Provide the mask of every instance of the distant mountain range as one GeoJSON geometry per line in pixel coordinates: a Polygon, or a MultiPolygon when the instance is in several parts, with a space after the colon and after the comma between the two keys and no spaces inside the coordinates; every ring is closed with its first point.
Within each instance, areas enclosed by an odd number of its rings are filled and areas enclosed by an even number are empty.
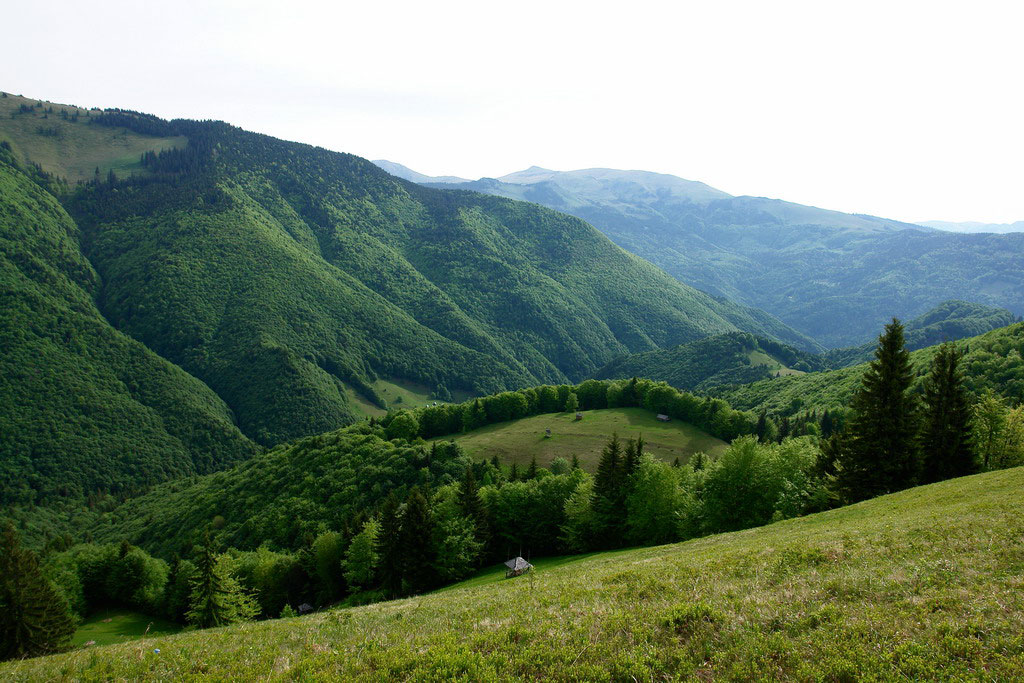
{"type": "Polygon", "coordinates": [[[1005,223],[961,222],[931,221],[923,221],[918,224],[941,230],[953,232],[972,233],[995,233],[1000,234],[1024,232],[1024,221],[1019,221],[1012,223],[1005,223]]]}
{"type": "MultiPolygon", "coordinates": [[[[417,180],[438,187],[457,188],[534,202],[585,219],[622,247],[649,260],[679,280],[707,292],[769,313],[828,348],[848,347],[869,342],[889,317],[913,318],[952,298],[1005,308],[1017,315],[1024,313],[1024,234],[959,234],[919,225],[859,214],[848,214],[761,197],[733,196],[699,182],[643,171],[592,169],[562,172],[533,167],[504,176],[461,183],[417,180]]],[[[417,178],[409,169],[396,164],[388,168],[405,178],[417,178]]]]}

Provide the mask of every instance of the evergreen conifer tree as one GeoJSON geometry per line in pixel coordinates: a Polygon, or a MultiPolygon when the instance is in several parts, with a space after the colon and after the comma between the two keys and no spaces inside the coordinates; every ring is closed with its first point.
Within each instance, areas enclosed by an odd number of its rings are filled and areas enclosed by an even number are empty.
{"type": "Polygon", "coordinates": [[[537,478],[538,468],[535,455],[531,460],[524,477],[525,480],[531,480],[537,478]]]}
{"type": "Polygon", "coordinates": [[[204,544],[197,555],[196,572],[192,582],[189,610],[187,616],[189,623],[204,628],[226,625],[252,619],[258,614],[259,608],[254,598],[246,592],[230,574],[223,561],[223,556],[218,555],[213,540],[207,531],[204,544]]]}
{"type": "Polygon", "coordinates": [[[433,587],[437,583],[434,568],[433,526],[428,501],[419,488],[414,488],[407,499],[401,519],[400,545],[403,556],[403,579],[406,592],[413,594],[421,593],[433,587]]]}
{"type": "Polygon", "coordinates": [[[398,500],[392,491],[385,500],[381,510],[379,530],[376,537],[376,551],[378,558],[379,575],[381,580],[382,588],[386,595],[391,596],[399,595],[402,590],[403,559],[401,543],[401,523],[398,500]]]}
{"type": "Polygon", "coordinates": [[[517,463],[513,462],[510,467],[508,479],[509,482],[514,482],[519,480],[519,473],[517,463]]]}
{"type": "Polygon", "coordinates": [[[608,547],[616,547],[621,543],[623,528],[626,492],[625,487],[624,468],[621,445],[616,433],[610,440],[603,450],[594,481],[594,493],[593,508],[598,538],[604,539],[604,544],[608,547]]]}
{"type": "Polygon", "coordinates": [[[41,655],[57,651],[67,646],[75,628],[68,603],[43,574],[35,554],[21,547],[19,538],[13,526],[9,522],[0,533],[0,660],[41,655]]]}
{"type": "Polygon", "coordinates": [[[490,539],[488,516],[483,501],[480,496],[479,491],[472,467],[467,467],[464,478],[460,484],[457,494],[457,501],[461,514],[473,522],[475,529],[475,537],[486,547],[490,539]]]}
{"type": "Polygon", "coordinates": [[[835,430],[835,425],[832,417],[827,408],[821,418],[820,424],[821,436],[826,439],[832,436],[832,435],[835,430]]]}
{"type": "Polygon", "coordinates": [[[935,482],[954,477],[968,475],[976,470],[975,455],[971,440],[972,429],[971,422],[972,409],[959,365],[964,353],[948,342],[940,346],[935,355],[930,373],[924,384],[924,422],[921,442],[922,464],[922,481],[935,482]]]}
{"type": "Polygon", "coordinates": [[[577,454],[573,454],[571,462],[571,469],[576,470],[580,469],[580,462],[577,454]]]}
{"type": "Polygon", "coordinates": [[[758,424],[754,428],[754,433],[762,443],[764,443],[765,437],[765,433],[768,427],[768,414],[761,410],[761,415],[758,416],[758,424]]]}
{"type": "Polygon", "coordinates": [[[848,427],[848,438],[838,463],[837,483],[844,498],[851,503],[909,487],[915,482],[919,467],[918,434],[919,415],[917,398],[911,391],[914,374],[904,342],[903,326],[895,317],[880,337],[875,357],[862,377],[861,385],[851,401],[851,417],[848,427]]]}

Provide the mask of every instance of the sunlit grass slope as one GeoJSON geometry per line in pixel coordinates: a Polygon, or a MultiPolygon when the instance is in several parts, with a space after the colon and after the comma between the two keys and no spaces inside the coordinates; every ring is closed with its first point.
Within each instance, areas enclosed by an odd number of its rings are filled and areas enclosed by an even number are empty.
{"type": "Polygon", "coordinates": [[[133,174],[145,175],[149,172],[141,165],[142,153],[184,147],[188,140],[181,136],[160,137],[140,134],[126,129],[91,125],[90,119],[102,112],[98,110],[42,101],[10,95],[0,98],[0,140],[8,140],[22,162],[32,161],[39,164],[47,171],[74,183],[93,180],[97,167],[103,179],[111,169],[121,178],[133,174]],[[35,110],[22,113],[20,107],[35,105],[35,110]],[[77,113],[77,121],[70,118],[77,113]]]}
{"type": "Polygon", "coordinates": [[[1020,680],[1024,672],[1024,469],[1019,468],[922,487],[846,508],[752,530],[704,538],[681,544],[601,555],[539,571],[534,575],[409,599],[303,617],[147,640],[3,665],[0,679],[188,678],[192,677],[296,679],[642,680],[687,679],[902,680],[943,679],[1020,680]]]}
{"type": "Polygon", "coordinates": [[[596,468],[602,449],[614,432],[622,439],[635,438],[642,435],[646,443],[645,450],[656,457],[671,462],[677,457],[683,462],[699,450],[716,456],[727,448],[727,444],[692,425],[675,420],[666,423],[658,421],[655,414],[640,408],[618,408],[584,411],[582,420],[576,421],[574,413],[544,414],[486,426],[454,438],[474,459],[489,459],[495,455],[505,464],[528,465],[535,456],[539,465],[546,468],[554,458],[562,457],[570,461],[575,454],[584,469],[593,472],[596,468]],[[551,437],[546,436],[546,429],[551,429],[551,437]]]}

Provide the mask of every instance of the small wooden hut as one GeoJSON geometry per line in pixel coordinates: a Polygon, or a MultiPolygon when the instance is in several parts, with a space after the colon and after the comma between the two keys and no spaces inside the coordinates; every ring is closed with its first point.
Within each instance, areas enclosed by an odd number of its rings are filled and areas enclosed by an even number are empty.
{"type": "Polygon", "coordinates": [[[664,414],[658,414],[656,417],[658,421],[667,422],[671,420],[671,419],[668,415],[664,414]]]}
{"type": "Polygon", "coordinates": [[[509,560],[504,563],[507,568],[506,574],[506,578],[509,578],[519,576],[532,568],[532,565],[520,556],[516,557],[516,558],[509,560]]]}

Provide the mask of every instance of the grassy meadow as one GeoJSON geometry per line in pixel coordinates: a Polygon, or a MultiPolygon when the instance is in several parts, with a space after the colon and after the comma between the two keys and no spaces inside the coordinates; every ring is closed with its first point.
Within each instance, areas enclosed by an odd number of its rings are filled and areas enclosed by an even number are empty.
{"type": "MultiPolygon", "coordinates": [[[[561,457],[571,461],[573,455],[578,456],[582,467],[590,472],[595,470],[603,447],[614,431],[623,440],[643,435],[648,453],[670,463],[677,457],[684,462],[693,454],[700,451],[717,456],[727,449],[726,443],[689,424],[675,420],[665,423],[657,420],[655,414],[641,408],[617,408],[585,411],[582,420],[576,421],[573,413],[558,413],[544,414],[485,426],[466,434],[453,436],[470,456],[479,459],[488,459],[496,455],[503,463],[527,466],[535,456],[540,466],[547,467],[554,458],[561,457]],[[551,437],[546,436],[545,429],[551,429],[551,437]]],[[[450,440],[452,436],[445,436],[439,440],[450,440]]]]}
{"type": "Polygon", "coordinates": [[[325,680],[667,680],[671,679],[810,680],[1020,680],[1024,672],[1024,471],[1020,467],[921,487],[845,508],[758,528],[665,546],[594,555],[510,580],[471,580],[444,592],[356,608],[332,610],[314,615],[155,638],[0,665],[0,678],[15,680],[63,679],[238,678],[325,680]]]}
{"type": "Polygon", "coordinates": [[[91,642],[93,646],[114,644],[138,639],[146,636],[153,637],[169,635],[183,630],[181,625],[160,618],[122,609],[113,609],[99,612],[88,617],[79,626],[72,639],[72,647],[82,647],[91,642]]]}
{"type": "Polygon", "coordinates": [[[18,113],[22,105],[35,105],[40,101],[13,95],[0,99],[0,140],[7,140],[23,160],[29,159],[41,165],[46,171],[64,178],[71,184],[94,179],[96,167],[104,180],[111,169],[120,177],[148,173],[139,161],[144,152],[184,147],[188,143],[185,137],[158,137],[143,135],[126,130],[90,124],[86,112],[93,116],[100,114],[100,110],[46,102],[33,113],[18,113]],[[80,114],[77,122],[62,119],[61,110],[80,114]],[[52,106],[53,114],[43,111],[52,106]]]}

